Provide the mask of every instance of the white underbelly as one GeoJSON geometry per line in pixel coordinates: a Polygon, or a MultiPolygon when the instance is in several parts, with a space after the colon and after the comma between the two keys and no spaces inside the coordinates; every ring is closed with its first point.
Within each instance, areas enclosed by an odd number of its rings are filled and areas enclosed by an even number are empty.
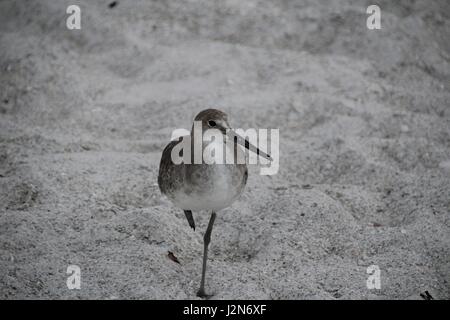
{"type": "MultiPolygon", "coordinates": [[[[174,204],[180,208],[186,210],[190,210],[197,211],[201,210],[216,211],[229,207],[239,196],[245,186],[244,173],[241,169],[232,165],[228,166],[211,164],[211,165],[205,164],[199,167],[195,166],[185,168],[184,175],[184,180],[181,186],[167,195],[174,204]]],[[[230,152],[227,145],[226,152],[230,152]]],[[[221,145],[217,144],[217,147],[224,147],[221,145]]],[[[208,158],[205,161],[212,160],[208,158]]],[[[205,153],[204,156],[209,157],[205,153]]],[[[216,143],[212,142],[213,146],[216,143]]]]}
{"type": "Polygon", "coordinates": [[[198,211],[203,210],[214,211],[218,211],[225,208],[230,206],[234,202],[234,198],[218,197],[191,196],[189,197],[182,193],[174,196],[176,197],[173,200],[176,205],[184,210],[189,210],[198,211]]]}
{"type": "Polygon", "coordinates": [[[240,191],[233,189],[227,176],[215,176],[214,184],[205,191],[201,191],[197,192],[193,191],[189,192],[184,192],[180,190],[171,195],[170,197],[177,206],[185,210],[192,210],[197,211],[202,210],[217,211],[225,208],[231,205],[239,195],[240,191]]]}

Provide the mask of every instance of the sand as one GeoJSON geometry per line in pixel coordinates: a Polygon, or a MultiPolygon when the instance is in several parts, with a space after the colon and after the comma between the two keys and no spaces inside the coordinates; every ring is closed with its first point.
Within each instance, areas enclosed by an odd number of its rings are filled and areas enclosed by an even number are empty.
{"type": "Polygon", "coordinates": [[[190,127],[193,118],[200,110],[213,107],[226,111],[235,128],[280,128],[280,168],[277,175],[261,176],[258,167],[252,166],[245,194],[231,207],[219,212],[212,238],[207,287],[215,299],[421,299],[420,294],[426,291],[435,299],[450,299],[450,41],[450,6],[448,1],[377,1],[382,11],[382,30],[367,30],[365,10],[371,1],[193,1],[120,1],[111,9],[108,1],[77,1],[81,8],[81,30],[67,30],[65,10],[73,1],[0,1],[0,299],[197,299],[195,293],[199,285],[203,234],[209,217],[206,212],[194,212],[198,230],[191,230],[182,212],[161,195],[156,182],[160,156],[174,129],[190,127]],[[74,264],[81,268],[81,289],[67,289],[67,266],[74,264]],[[380,267],[381,289],[368,289],[366,283],[370,264],[380,267]],[[179,260],[178,264],[168,257],[169,250],[179,260]]]}

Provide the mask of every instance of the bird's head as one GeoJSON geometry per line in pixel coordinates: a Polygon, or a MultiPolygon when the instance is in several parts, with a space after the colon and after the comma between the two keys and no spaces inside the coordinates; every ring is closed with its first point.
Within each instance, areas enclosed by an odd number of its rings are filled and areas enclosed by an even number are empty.
{"type": "Polygon", "coordinates": [[[225,136],[232,139],[239,144],[253,152],[267,159],[272,160],[272,158],[267,154],[263,152],[258,148],[249,142],[248,139],[245,139],[236,133],[231,127],[228,121],[228,117],[226,113],[217,109],[206,109],[197,114],[194,121],[200,121],[202,124],[202,131],[204,132],[209,129],[216,129],[220,131],[225,136]]]}
{"type": "Polygon", "coordinates": [[[210,129],[216,129],[220,131],[224,134],[226,134],[227,130],[231,129],[230,124],[229,126],[227,114],[219,110],[215,109],[206,109],[197,114],[194,121],[202,121],[202,127],[203,131],[210,129]]]}

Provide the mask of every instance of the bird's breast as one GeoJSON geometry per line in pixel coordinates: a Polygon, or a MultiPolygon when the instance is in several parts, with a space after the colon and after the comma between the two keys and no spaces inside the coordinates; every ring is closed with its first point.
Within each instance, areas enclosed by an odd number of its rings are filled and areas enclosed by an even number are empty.
{"type": "MultiPolygon", "coordinates": [[[[185,210],[210,210],[217,211],[231,205],[243,191],[247,180],[247,169],[246,164],[206,164],[214,162],[208,156],[212,157],[214,154],[206,151],[203,155],[204,164],[181,164],[179,169],[173,171],[173,175],[177,173],[182,176],[180,183],[176,187],[166,194],[177,206],[185,210]]],[[[230,153],[229,146],[221,145],[210,146],[210,148],[218,148],[222,147],[229,150],[225,151],[230,153]]],[[[236,152],[235,147],[233,151],[236,152]]]]}
{"type": "Polygon", "coordinates": [[[245,165],[210,165],[203,164],[199,165],[186,165],[185,187],[183,193],[188,199],[188,204],[190,210],[220,210],[232,204],[244,189],[246,182],[247,169],[245,165]]]}

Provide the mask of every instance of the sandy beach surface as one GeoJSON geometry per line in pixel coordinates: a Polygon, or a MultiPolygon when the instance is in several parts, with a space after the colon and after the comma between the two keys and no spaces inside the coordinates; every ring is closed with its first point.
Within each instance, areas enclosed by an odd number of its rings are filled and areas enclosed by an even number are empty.
{"type": "Polygon", "coordinates": [[[0,1],[0,299],[195,299],[200,277],[203,235],[209,217],[206,212],[194,212],[198,230],[190,230],[183,213],[162,196],[156,184],[160,157],[175,128],[190,128],[195,114],[208,107],[224,110],[236,128],[280,128],[280,167],[277,175],[259,176],[259,167],[251,166],[246,191],[233,206],[219,212],[213,233],[206,285],[214,299],[419,299],[426,290],[435,299],[450,299],[450,1],[376,1],[382,10],[382,30],[366,29],[366,9],[373,1],[291,1],[194,1],[119,1],[110,9],[110,1],[76,1],[81,9],[81,30],[66,29],[66,9],[73,1],[5,1],[0,1]],[[68,265],[78,265],[81,270],[81,289],[69,290],[66,284],[68,265]],[[367,289],[368,266],[379,265],[381,289],[367,289]],[[168,257],[169,250],[179,260],[178,264],[168,257]]]}

